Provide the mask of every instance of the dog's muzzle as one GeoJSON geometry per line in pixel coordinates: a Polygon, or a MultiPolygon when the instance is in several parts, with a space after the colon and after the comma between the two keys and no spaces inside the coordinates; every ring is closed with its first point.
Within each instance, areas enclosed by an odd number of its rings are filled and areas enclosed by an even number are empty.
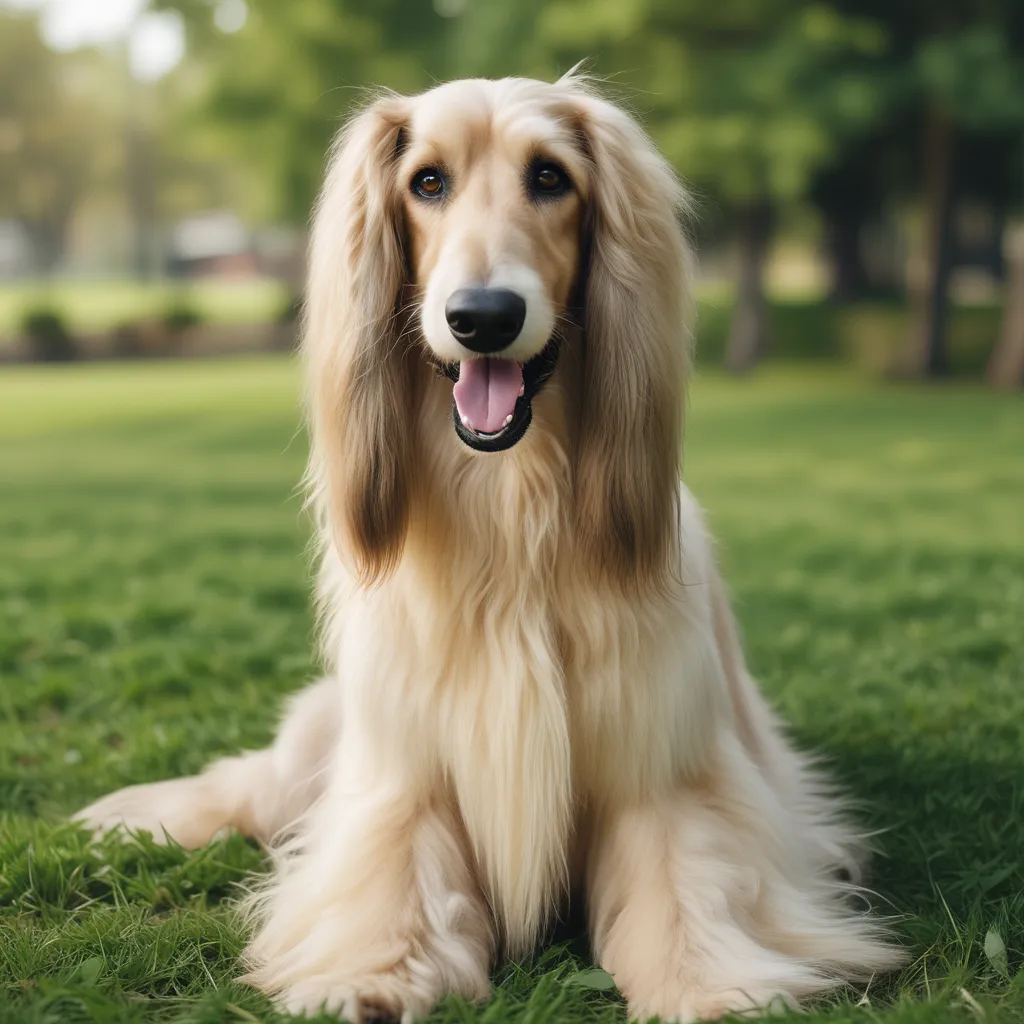
{"type": "Polygon", "coordinates": [[[553,336],[541,352],[522,365],[499,357],[488,357],[443,365],[441,369],[444,375],[455,383],[452,408],[453,420],[457,436],[469,447],[482,452],[500,452],[512,447],[524,436],[532,420],[532,402],[555,370],[559,353],[559,340],[553,336]]]}

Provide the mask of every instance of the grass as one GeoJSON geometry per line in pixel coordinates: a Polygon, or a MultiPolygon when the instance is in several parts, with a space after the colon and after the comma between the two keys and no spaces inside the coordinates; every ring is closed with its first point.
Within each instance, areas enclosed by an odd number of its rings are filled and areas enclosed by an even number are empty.
{"type": "MultiPolygon", "coordinates": [[[[295,368],[279,357],[229,361],[7,370],[0,377],[0,1023],[279,1022],[265,998],[232,981],[243,937],[229,909],[235,885],[264,864],[261,854],[237,835],[194,853],[112,838],[95,847],[62,817],[98,794],[123,784],[194,771],[218,754],[268,741],[280,698],[312,675],[304,528],[295,491],[305,452],[297,421],[295,368]]],[[[964,388],[887,388],[826,371],[774,371],[740,383],[705,375],[694,386],[685,474],[710,513],[756,671],[802,743],[822,749],[861,804],[864,822],[882,831],[872,883],[915,957],[905,972],[816,1005],[811,1021],[900,1023],[1024,1019],[1024,404],[964,388]]],[[[622,1003],[586,975],[586,946],[570,933],[529,963],[499,967],[493,1003],[478,1009],[450,999],[435,1014],[436,1022],[622,1022],[622,1003]]]]}
{"type": "Polygon", "coordinates": [[[147,282],[124,279],[65,279],[0,282],[0,339],[17,334],[25,313],[38,309],[51,310],[61,315],[72,333],[102,332],[140,318],[159,317],[178,305],[186,304],[208,322],[257,323],[275,320],[282,312],[288,299],[287,289],[281,282],[267,278],[237,280],[210,279],[174,281],[165,279],[147,282]]]}

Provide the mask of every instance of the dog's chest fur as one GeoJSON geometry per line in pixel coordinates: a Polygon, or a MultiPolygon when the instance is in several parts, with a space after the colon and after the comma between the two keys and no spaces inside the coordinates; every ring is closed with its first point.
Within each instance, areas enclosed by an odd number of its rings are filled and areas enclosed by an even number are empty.
{"type": "Polygon", "coordinates": [[[652,739],[665,736],[665,716],[679,715],[664,680],[664,613],[587,584],[574,562],[566,518],[567,472],[557,460],[531,460],[523,471],[465,480],[460,492],[449,497],[450,534],[439,552],[429,536],[412,534],[399,576],[409,572],[406,594],[431,594],[430,602],[413,609],[417,687],[429,678],[436,756],[453,789],[480,868],[482,881],[512,950],[528,947],[569,882],[569,860],[575,832],[586,809],[660,787],[677,769],[675,753],[652,739]]]}
{"type": "MultiPolygon", "coordinates": [[[[346,692],[348,724],[376,753],[382,771],[444,779],[458,804],[486,892],[511,950],[529,947],[570,881],[570,858],[581,822],[603,805],[658,796],[699,753],[710,711],[701,705],[705,630],[690,622],[683,589],[678,600],[643,602],[593,584],[575,561],[568,511],[571,507],[570,469],[561,447],[551,441],[546,451],[527,450],[499,461],[483,458],[458,466],[427,466],[427,478],[448,481],[449,489],[419,494],[400,563],[394,576],[373,591],[356,588],[329,553],[320,594],[329,610],[324,642],[346,692]]],[[[538,431],[536,442],[552,436],[538,431]]]]}

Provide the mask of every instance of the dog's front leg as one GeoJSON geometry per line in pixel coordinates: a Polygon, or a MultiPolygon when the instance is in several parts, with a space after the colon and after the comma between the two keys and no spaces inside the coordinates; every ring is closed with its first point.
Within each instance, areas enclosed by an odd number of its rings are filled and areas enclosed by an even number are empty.
{"type": "Polygon", "coordinates": [[[802,838],[798,822],[787,819],[771,793],[736,753],[730,778],[719,774],[656,799],[605,812],[590,841],[588,885],[594,948],[600,961],[628,1001],[631,1018],[690,1021],[766,1007],[776,1000],[791,1005],[812,994],[893,966],[900,959],[873,924],[844,905],[844,886],[801,855],[802,838]],[[745,772],[750,785],[740,782],[745,772]]]}
{"type": "Polygon", "coordinates": [[[461,823],[440,787],[435,794],[409,793],[393,781],[368,785],[364,769],[357,780],[343,770],[333,777],[295,850],[285,850],[275,879],[257,902],[263,925],[246,953],[252,969],[246,980],[273,994],[292,1013],[326,1008],[354,1021],[383,1018],[410,1022],[424,1016],[442,996],[453,992],[475,1001],[489,994],[489,968],[494,939],[489,912],[474,875],[461,823]]]}

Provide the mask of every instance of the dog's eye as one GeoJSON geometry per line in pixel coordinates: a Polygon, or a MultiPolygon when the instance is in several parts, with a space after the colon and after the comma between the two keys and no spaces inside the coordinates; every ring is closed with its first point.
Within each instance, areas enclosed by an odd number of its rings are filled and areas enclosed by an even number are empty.
{"type": "Polygon", "coordinates": [[[411,188],[413,192],[424,198],[435,199],[445,195],[447,184],[444,175],[437,168],[425,168],[415,174],[411,183],[411,188]]]}
{"type": "Polygon", "coordinates": [[[560,196],[569,190],[571,183],[565,171],[556,164],[549,162],[538,162],[531,167],[529,179],[530,190],[535,196],[542,197],[560,196]]]}

